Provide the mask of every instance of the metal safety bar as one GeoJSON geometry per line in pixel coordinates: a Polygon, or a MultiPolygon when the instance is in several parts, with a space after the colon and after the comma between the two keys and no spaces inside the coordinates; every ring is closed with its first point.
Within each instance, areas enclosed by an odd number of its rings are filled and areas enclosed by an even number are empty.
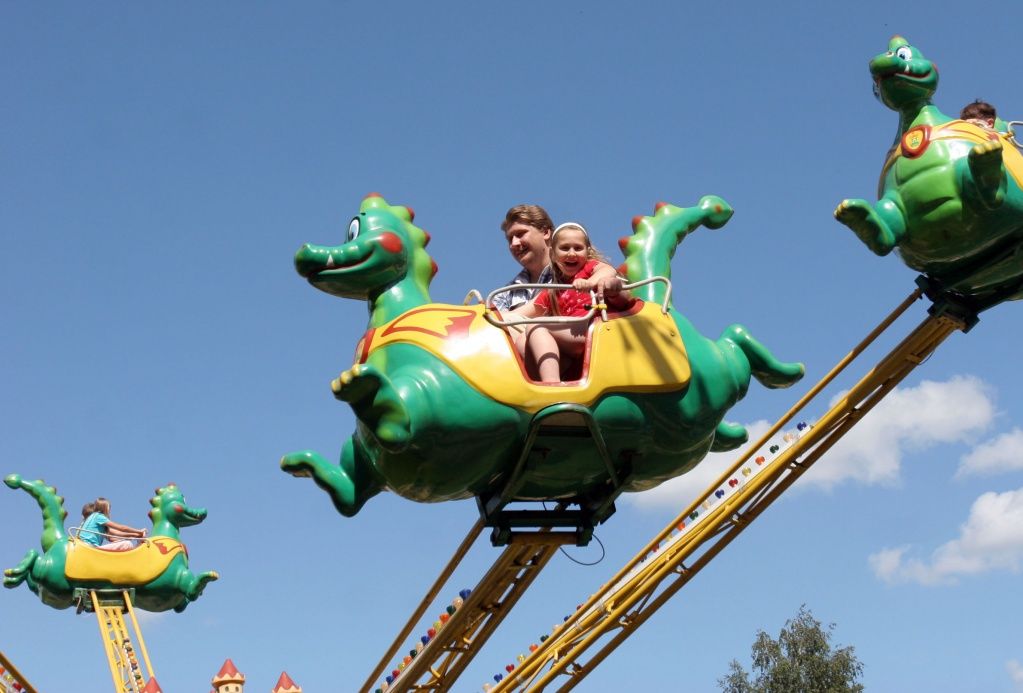
{"type": "Polygon", "coordinates": [[[148,544],[151,539],[144,537],[126,537],[113,535],[90,529],[84,529],[79,526],[70,527],[68,532],[72,532],[75,537],[80,539],[81,532],[84,532],[88,534],[102,537],[112,541],[128,540],[137,542],[137,545],[144,543],[148,544]]]}
{"type": "MultiPolygon", "coordinates": [[[[585,315],[576,317],[558,316],[543,316],[534,318],[516,317],[508,319],[499,319],[494,316],[490,307],[495,296],[506,291],[521,289],[542,289],[565,290],[574,288],[571,284],[537,284],[524,283],[504,286],[490,292],[487,297],[486,304],[488,308],[483,317],[491,324],[498,327],[507,327],[528,324],[569,324],[586,323],[590,321],[599,310],[603,320],[607,320],[606,303],[599,301],[594,291],[590,291],[592,304],[590,308],[585,315]]],[[[621,290],[629,290],[655,282],[664,282],[667,288],[661,306],[662,315],[667,313],[671,295],[671,283],[669,278],[658,276],[623,285],[621,290]]],[[[474,294],[479,295],[478,291],[474,290],[466,297],[466,301],[474,294]]]]}
{"type": "Polygon", "coordinates": [[[1006,121],[1007,131],[1007,139],[1017,147],[1023,149],[1023,143],[1022,143],[1016,139],[1016,135],[1013,129],[1013,125],[1023,125],[1023,121],[1006,121]]]}

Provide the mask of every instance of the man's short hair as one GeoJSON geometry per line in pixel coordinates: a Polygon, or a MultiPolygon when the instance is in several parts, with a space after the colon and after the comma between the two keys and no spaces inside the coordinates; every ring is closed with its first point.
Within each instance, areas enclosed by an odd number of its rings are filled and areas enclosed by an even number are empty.
{"type": "Polygon", "coordinates": [[[960,114],[961,119],[969,119],[994,120],[996,117],[996,110],[994,106],[984,101],[978,99],[964,106],[960,114]]]}
{"type": "Polygon", "coordinates": [[[501,229],[506,232],[513,225],[517,223],[523,223],[534,227],[541,231],[553,231],[554,225],[549,215],[545,209],[537,205],[525,204],[521,204],[513,207],[508,210],[504,221],[501,225],[501,229]]]}

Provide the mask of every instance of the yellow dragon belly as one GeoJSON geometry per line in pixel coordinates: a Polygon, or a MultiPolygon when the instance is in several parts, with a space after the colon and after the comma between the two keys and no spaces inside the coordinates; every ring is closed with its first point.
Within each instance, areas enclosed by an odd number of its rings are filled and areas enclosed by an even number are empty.
{"type": "Polygon", "coordinates": [[[674,320],[656,305],[638,302],[636,307],[605,322],[598,317],[590,324],[581,380],[545,385],[529,379],[506,331],[490,324],[483,317],[484,307],[430,304],[408,311],[391,322],[367,332],[357,349],[356,360],[361,363],[375,350],[394,343],[405,343],[419,346],[443,361],[471,386],[493,400],[533,413],[551,404],[568,401],[589,406],[609,392],[668,392],[683,389],[688,384],[691,373],[686,351],[674,320]]]}
{"type": "Polygon", "coordinates": [[[167,568],[174,557],[185,552],[184,545],[179,541],[166,537],[154,537],[144,541],[139,547],[126,551],[106,551],[72,538],[69,543],[64,574],[69,580],[90,581],[106,581],[119,586],[131,586],[147,584],[161,575],[167,568]]]}

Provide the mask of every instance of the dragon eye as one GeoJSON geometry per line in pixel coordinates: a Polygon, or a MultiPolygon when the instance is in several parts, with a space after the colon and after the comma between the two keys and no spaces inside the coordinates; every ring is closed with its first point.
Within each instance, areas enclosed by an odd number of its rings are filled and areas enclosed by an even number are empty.
{"type": "Polygon", "coordinates": [[[348,229],[347,240],[351,241],[355,240],[358,236],[360,232],[360,221],[357,217],[352,219],[348,229]]]}
{"type": "Polygon", "coordinates": [[[913,52],[909,47],[903,46],[896,51],[895,55],[901,59],[905,60],[909,60],[913,58],[913,52]]]}

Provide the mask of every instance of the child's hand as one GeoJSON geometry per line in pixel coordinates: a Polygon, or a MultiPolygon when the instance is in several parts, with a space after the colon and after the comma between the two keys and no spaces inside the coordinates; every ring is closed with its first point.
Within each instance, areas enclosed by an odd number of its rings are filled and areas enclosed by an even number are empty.
{"type": "Polygon", "coordinates": [[[603,277],[595,281],[594,289],[599,297],[606,295],[615,295],[621,291],[623,284],[622,279],[616,275],[603,277]]]}
{"type": "Polygon", "coordinates": [[[572,283],[573,288],[579,291],[587,291],[593,288],[594,282],[590,279],[583,279],[575,279],[572,283]]]}

